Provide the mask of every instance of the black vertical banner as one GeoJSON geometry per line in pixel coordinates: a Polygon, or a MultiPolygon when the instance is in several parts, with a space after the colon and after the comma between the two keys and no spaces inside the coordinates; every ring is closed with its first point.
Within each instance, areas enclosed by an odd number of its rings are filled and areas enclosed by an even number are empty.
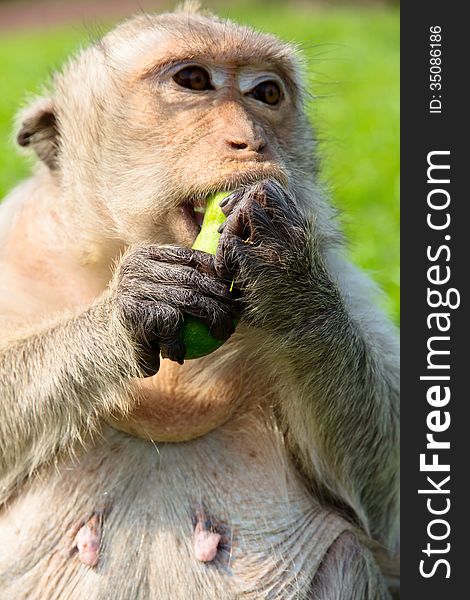
{"type": "Polygon", "coordinates": [[[467,597],[466,584],[470,570],[468,563],[468,542],[470,538],[470,396],[466,383],[470,368],[470,318],[469,309],[470,247],[470,196],[468,179],[470,175],[469,129],[468,64],[468,22],[464,15],[464,4],[430,0],[422,3],[404,2],[401,11],[401,93],[402,313],[402,524],[401,567],[402,599],[450,600],[467,597]]]}

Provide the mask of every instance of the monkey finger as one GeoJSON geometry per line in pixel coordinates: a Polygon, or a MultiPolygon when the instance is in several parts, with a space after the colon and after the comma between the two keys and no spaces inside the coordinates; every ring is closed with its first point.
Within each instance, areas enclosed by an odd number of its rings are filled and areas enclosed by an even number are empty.
{"type": "Polygon", "coordinates": [[[248,196],[244,198],[235,211],[228,217],[222,232],[229,236],[234,236],[240,238],[244,241],[248,241],[255,244],[272,237],[276,236],[275,230],[268,214],[258,203],[248,196]]]}
{"type": "Polygon", "coordinates": [[[289,208],[295,204],[290,194],[276,181],[271,179],[267,179],[254,186],[253,190],[253,196],[260,205],[266,208],[289,208]]]}
{"type": "MultiPolygon", "coordinates": [[[[220,279],[227,282],[232,282],[235,280],[236,285],[242,261],[247,260],[250,250],[249,245],[239,237],[231,234],[231,230],[227,229],[221,236],[219,242],[216,254],[214,258],[214,262],[215,268],[220,279]]],[[[234,297],[233,289],[231,293],[234,297]]]]}
{"type": "Polygon", "coordinates": [[[237,190],[222,200],[219,205],[224,215],[227,216],[231,214],[234,209],[243,197],[244,193],[244,190],[237,190]]]}
{"type": "Polygon", "coordinates": [[[222,320],[216,320],[209,328],[210,333],[214,339],[221,341],[226,341],[235,331],[235,318],[231,316],[229,318],[225,318],[222,320]]]}
{"type": "Polygon", "coordinates": [[[152,376],[156,374],[159,370],[160,364],[160,348],[158,343],[156,339],[155,340],[143,346],[141,353],[141,365],[145,376],[152,376]]]}
{"type": "MultiPolygon", "coordinates": [[[[248,206],[256,200],[257,196],[261,196],[265,195],[262,183],[258,182],[252,186],[237,191],[222,200],[220,207],[223,213],[228,219],[234,212],[238,211],[242,214],[242,206],[248,206]]],[[[218,232],[221,233],[226,229],[227,220],[219,227],[218,232]]]]}
{"type": "Polygon", "coordinates": [[[198,272],[214,276],[215,272],[212,255],[202,251],[176,246],[161,246],[153,245],[148,247],[148,255],[151,260],[195,268],[198,272]]]}
{"type": "Polygon", "coordinates": [[[178,265],[172,265],[161,263],[154,263],[150,265],[146,278],[145,293],[150,296],[156,301],[168,302],[171,298],[172,303],[176,303],[184,305],[187,296],[192,292],[198,292],[218,300],[229,302],[232,300],[228,283],[220,280],[215,269],[213,256],[211,256],[213,275],[210,276],[200,272],[195,269],[178,265]]]}
{"type": "Polygon", "coordinates": [[[233,321],[238,315],[239,311],[234,309],[232,303],[231,307],[216,301],[209,297],[205,297],[198,294],[193,294],[182,309],[183,313],[199,319],[208,327],[211,334],[215,339],[222,340],[227,340],[234,331],[234,326],[233,321]]]}
{"type": "Polygon", "coordinates": [[[267,180],[250,188],[243,201],[243,206],[247,206],[248,218],[248,224],[244,229],[251,229],[250,241],[255,244],[262,244],[275,255],[278,255],[292,246],[299,236],[299,232],[305,229],[305,220],[291,195],[287,192],[275,181],[267,180]]]}
{"type": "MultiPolygon", "coordinates": [[[[155,361],[153,354],[158,353],[157,348],[163,358],[169,358],[174,361],[182,364],[186,351],[184,344],[181,338],[181,326],[183,322],[183,317],[180,311],[176,307],[163,303],[153,303],[152,323],[150,332],[146,335],[150,359],[155,361]]],[[[146,328],[150,327],[148,322],[150,318],[146,316],[147,323],[146,328]]]]}
{"type": "Polygon", "coordinates": [[[180,311],[170,305],[148,301],[135,305],[129,320],[135,336],[141,343],[142,348],[140,353],[141,365],[145,375],[150,376],[158,372],[160,363],[159,358],[162,339],[165,340],[164,354],[173,360],[180,361],[185,352],[179,348],[177,343],[169,343],[174,339],[179,337],[183,319],[180,311]]]}
{"type": "Polygon", "coordinates": [[[254,213],[263,214],[265,218],[269,219],[279,227],[283,228],[288,225],[291,220],[297,221],[296,217],[300,214],[293,199],[289,194],[277,181],[268,179],[260,181],[245,189],[244,195],[242,203],[248,206],[251,206],[254,213]],[[256,211],[255,207],[260,207],[263,213],[256,211]]]}
{"type": "Polygon", "coordinates": [[[259,204],[266,208],[276,226],[283,230],[287,230],[295,226],[302,226],[303,219],[299,208],[292,195],[288,192],[276,181],[270,180],[266,180],[263,184],[262,189],[258,191],[256,198],[259,204]]]}
{"type": "Polygon", "coordinates": [[[183,364],[186,352],[186,348],[184,343],[181,338],[181,332],[180,330],[171,337],[160,338],[159,342],[160,346],[160,353],[162,358],[167,358],[181,365],[183,364]]]}

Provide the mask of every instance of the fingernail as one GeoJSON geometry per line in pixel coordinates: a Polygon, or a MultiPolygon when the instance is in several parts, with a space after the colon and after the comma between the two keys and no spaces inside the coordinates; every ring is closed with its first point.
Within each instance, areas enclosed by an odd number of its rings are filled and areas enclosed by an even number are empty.
{"type": "Polygon", "coordinates": [[[239,196],[240,192],[239,191],[235,191],[237,192],[234,192],[225,197],[219,204],[220,207],[223,207],[227,205],[230,201],[238,196],[239,196]]]}
{"type": "Polygon", "coordinates": [[[222,233],[225,227],[225,222],[223,223],[218,227],[217,231],[220,235],[222,233]]]}

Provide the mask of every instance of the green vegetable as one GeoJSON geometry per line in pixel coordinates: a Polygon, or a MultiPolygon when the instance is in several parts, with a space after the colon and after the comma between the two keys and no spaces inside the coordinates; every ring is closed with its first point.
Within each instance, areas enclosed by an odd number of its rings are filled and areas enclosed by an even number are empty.
{"type": "MultiPolygon", "coordinates": [[[[207,200],[205,213],[201,229],[192,247],[193,249],[203,251],[215,255],[217,250],[218,243],[220,236],[217,230],[226,218],[219,206],[220,201],[227,196],[230,192],[220,192],[210,196],[207,200]]],[[[190,316],[185,318],[182,328],[182,336],[186,349],[185,359],[193,359],[201,357],[211,353],[223,344],[223,341],[217,340],[212,337],[207,326],[196,318],[190,316]]]]}

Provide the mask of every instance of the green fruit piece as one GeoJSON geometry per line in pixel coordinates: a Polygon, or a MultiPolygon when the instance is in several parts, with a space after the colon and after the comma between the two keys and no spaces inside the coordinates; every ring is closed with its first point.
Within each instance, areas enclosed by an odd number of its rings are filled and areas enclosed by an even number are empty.
{"type": "Polygon", "coordinates": [[[194,242],[192,249],[199,250],[215,255],[217,251],[218,242],[221,234],[216,230],[225,222],[226,218],[219,205],[222,200],[229,195],[230,192],[219,192],[208,197],[204,217],[200,231],[194,242]]]}
{"type": "MultiPolygon", "coordinates": [[[[210,196],[207,200],[206,208],[201,229],[192,247],[193,249],[203,251],[215,255],[217,250],[218,243],[220,236],[217,230],[226,218],[219,206],[220,202],[231,192],[219,192],[210,196]]],[[[186,348],[185,359],[195,359],[209,354],[221,346],[224,342],[213,338],[210,333],[208,327],[204,323],[193,317],[185,317],[182,329],[182,338],[186,348]]]]}

